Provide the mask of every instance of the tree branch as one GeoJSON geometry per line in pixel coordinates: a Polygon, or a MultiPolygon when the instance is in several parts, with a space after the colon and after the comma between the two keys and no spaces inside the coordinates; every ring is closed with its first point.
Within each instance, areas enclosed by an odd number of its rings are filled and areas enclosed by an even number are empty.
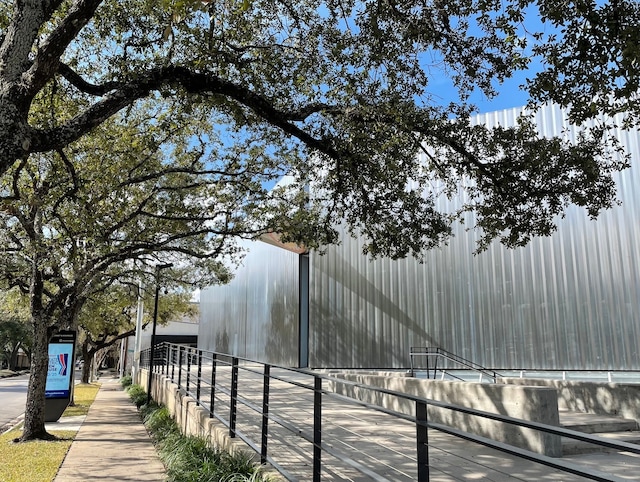
{"type": "Polygon", "coordinates": [[[34,131],[31,152],[43,152],[63,147],[76,140],[125,107],[163,87],[178,87],[191,94],[201,94],[220,95],[232,100],[248,108],[271,124],[279,128],[284,132],[300,140],[308,146],[334,158],[340,157],[338,151],[325,140],[315,138],[293,123],[302,121],[314,113],[325,112],[338,113],[344,110],[323,104],[313,103],[295,110],[282,110],[275,107],[270,99],[264,97],[241,85],[236,84],[207,73],[195,72],[183,67],[170,66],[153,69],[137,75],[135,79],[121,84],[120,88],[110,92],[83,113],[61,126],[53,129],[34,131]]]}
{"type": "Polygon", "coordinates": [[[121,82],[109,82],[99,85],[89,83],[79,74],[66,64],[60,62],[58,68],[58,73],[71,84],[83,93],[96,96],[102,96],[123,86],[121,82]]]}
{"type": "Polygon", "coordinates": [[[8,27],[0,46],[0,77],[11,83],[17,83],[21,81],[21,76],[31,63],[29,57],[41,26],[47,21],[62,2],[62,0],[26,0],[14,2],[14,10],[11,23],[8,27]]]}
{"type": "Polygon", "coordinates": [[[27,73],[29,93],[33,97],[53,77],[58,70],[61,56],[69,45],[94,15],[97,8],[104,0],[75,0],[71,6],[66,16],[48,37],[38,52],[33,63],[27,73]]]}

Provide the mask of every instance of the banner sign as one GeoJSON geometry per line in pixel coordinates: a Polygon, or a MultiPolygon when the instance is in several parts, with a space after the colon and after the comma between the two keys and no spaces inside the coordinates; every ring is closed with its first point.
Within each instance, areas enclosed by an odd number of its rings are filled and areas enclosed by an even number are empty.
{"type": "Polygon", "coordinates": [[[49,359],[45,393],[45,398],[69,398],[71,391],[73,365],[74,361],[75,343],[75,332],[60,332],[51,339],[48,350],[49,359]]]}

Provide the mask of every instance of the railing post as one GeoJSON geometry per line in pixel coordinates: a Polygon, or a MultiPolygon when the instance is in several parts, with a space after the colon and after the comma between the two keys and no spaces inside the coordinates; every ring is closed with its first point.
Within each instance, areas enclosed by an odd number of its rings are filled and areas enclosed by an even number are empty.
{"type": "Polygon", "coordinates": [[[237,407],[238,381],[238,358],[233,356],[232,363],[232,371],[231,390],[230,411],[230,415],[229,434],[230,438],[235,438],[237,407]]]}
{"type": "Polygon", "coordinates": [[[163,358],[162,373],[164,375],[168,375],[168,362],[167,364],[169,349],[169,343],[164,342],[163,358]]]}
{"type": "Polygon", "coordinates": [[[158,364],[158,373],[164,374],[164,368],[165,364],[164,359],[164,354],[165,350],[164,347],[164,343],[162,343],[161,346],[162,346],[162,350],[159,350],[160,353],[163,358],[162,359],[162,363],[158,364]]]}
{"type": "Polygon", "coordinates": [[[268,430],[269,398],[270,376],[270,365],[266,364],[264,365],[263,388],[262,420],[261,461],[264,465],[267,461],[268,430]]]}
{"type": "Polygon", "coordinates": [[[410,376],[413,377],[415,376],[414,369],[414,355],[413,350],[414,349],[410,348],[410,376]]]}
{"type": "Polygon", "coordinates": [[[190,380],[191,360],[191,347],[187,347],[186,350],[187,363],[186,382],[186,390],[185,390],[188,395],[189,391],[190,380]]]}
{"type": "Polygon", "coordinates": [[[196,350],[198,362],[197,375],[196,400],[198,407],[201,403],[200,402],[201,386],[202,368],[202,351],[198,349],[196,350]]]}
{"type": "Polygon", "coordinates": [[[213,418],[214,414],[215,391],[216,379],[217,358],[217,354],[213,353],[212,356],[212,368],[211,383],[210,400],[210,404],[209,408],[210,418],[213,418]]]}
{"type": "Polygon", "coordinates": [[[318,376],[314,376],[314,417],[313,440],[313,482],[321,482],[321,451],[322,434],[321,430],[322,426],[322,379],[318,376]]]}
{"type": "Polygon", "coordinates": [[[183,346],[179,346],[178,361],[178,385],[179,389],[181,385],[182,367],[183,351],[183,346]]]}
{"type": "Polygon", "coordinates": [[[437,375],[437,368],[439,356],[438,354],[435,358],[434,365],[434,380],[436,379],[437,375]]]}
{"type": "Polygon", "coordinates": [[[175,377],[175,347],[173,346],[171,346],[171,380],[173,384],[175,377]]]}
{"type": "Polygon", "coordinates": [[[416,400],[416,418],[417,460],[418,482],[425,482],[429,481],[429,465],[428,442],[427,413],[427,404],[424,402],[416,400]]]}
{"type": "MultiPolygon", "coordinates": [[[[171,365],[171,356],[173,353],[173,346],[168,343],[167,344],[167,357],[166,362],[167,368],[166,366],[167,372],[167,378],[169,375],[169,365],[171,365]]],[[[171,381],[173,381],[173,372],[171,375],[171,381]]]]}

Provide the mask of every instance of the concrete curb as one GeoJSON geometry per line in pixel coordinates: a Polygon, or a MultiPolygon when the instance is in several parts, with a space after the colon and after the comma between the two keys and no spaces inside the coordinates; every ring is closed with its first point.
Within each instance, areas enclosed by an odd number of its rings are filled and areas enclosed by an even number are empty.
{"type": "Polygon", "coordinates": [[[2,427],[0,427],[1,432],[0,435],[4,435],[17,427],[24,419],[25,414],[24,413],[19,416],[13,420],[9,422],[2,427]],[[9,427],[7,428],[4,427],[9,427]]]}
{"type": "Polygon", "coordinates": [[[18,376],[26,374],[30,373],[29,372],[29,370],[20,370],[22,371],[15,372],[8,374],[0,374],[0,378],[2,379],[5,378],[9,378],[18,376]]]}

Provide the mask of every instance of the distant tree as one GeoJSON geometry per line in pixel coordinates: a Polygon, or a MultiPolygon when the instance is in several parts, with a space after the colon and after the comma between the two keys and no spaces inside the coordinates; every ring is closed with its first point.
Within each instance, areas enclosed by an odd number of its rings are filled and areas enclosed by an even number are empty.
{"type": "Polygon", "coordinates": [[[23,298],[17,292],[2,292],[0,295],[0,358],[7,366],[11,370],[17,370],[17,365],[19,353],[21,349],[29,359],[31,355],[32,341],[32,335],[29,323],[28,309],[23,302],[23,298]]]}
{"type": "MultiPolygon", "coordinates": [[[[111,347],[119,341],[134,335],[136,331],[135,325],[138,290],[126,285],[114,286],[91,295],[85,303],[78,317],[78,326],[81,331],[80,338],[80,346],[83,362],[81,379],[82,383],[88,383],[93,359],[97,352],[111,347]]],[[[183,291],[163,294],[159,299],[158,318],[158,325],[162,326],[183,316],[194,315],[195,306],[190,302],[191,294],[183,291]]],[[[147,306],[153,306],[153,292],[147,291],[144,297],[147,306]]],[[[146,311],[143,323],[143,329],[152,321],[153,314],[146,311]]],[[[171,281],[164,279],[165,285],[172,285],[171,281]]]]}
{"type": "Polygon", "coordinates": [[[2,361],[6,363],[9,370],[14,370],[18,369],[18,356],[21,348],[27,356],[30,357],[31,336],[29,326],[23,322],[13,319],[2,319],[0,322],[0,356],[2,361]]]}

